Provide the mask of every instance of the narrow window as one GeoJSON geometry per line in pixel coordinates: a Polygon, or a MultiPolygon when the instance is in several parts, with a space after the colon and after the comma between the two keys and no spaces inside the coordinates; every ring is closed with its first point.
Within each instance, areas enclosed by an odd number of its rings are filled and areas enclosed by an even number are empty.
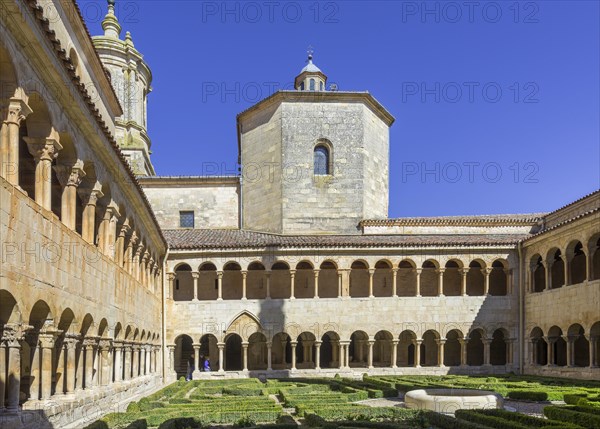
{"type": "Polygon", "coordinates": [[[323,82],[321,81],[319,85],[320,91],[323,91],[323,82]]]}
{"type": "Polygon", "coordinates": [[[194,211],[180,211],[180,228],[194,228],[194,211]]]}
{"type": "Polygon", "coordinates": [[[328,148],[324,146],[320,145],[315,147],[314,152],[314,175],[326,175],[330,174],[330,154],[328,148]]]}
{"type": "Polygon", "coordinates": [[[310,90],[313,91],[315,90],[315,81],[314,79],[310,79],[310,90]]]}

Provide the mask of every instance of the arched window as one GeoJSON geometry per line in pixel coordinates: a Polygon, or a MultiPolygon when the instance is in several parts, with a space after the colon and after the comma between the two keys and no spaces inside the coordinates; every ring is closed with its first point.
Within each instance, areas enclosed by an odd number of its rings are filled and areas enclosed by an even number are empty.
{"type": "Polygon", "coordinates": [[[330,167],[330,154],[329,150],[326,146],[322,145],[317,145],[314,150],[314,175],[327,175],[331,174],[330,167]]]}
{"type": "Polygon", "coordinates": [[[321,81],[319,85],[320,91],[323,91],[323,82],[321,81]]]}
{"type": "Polygon", "coordinates": [[[310,85],[310,90],[313,91],[315,90],[315,81],[314,79],[310,79],[309,83],[310,85]]]}

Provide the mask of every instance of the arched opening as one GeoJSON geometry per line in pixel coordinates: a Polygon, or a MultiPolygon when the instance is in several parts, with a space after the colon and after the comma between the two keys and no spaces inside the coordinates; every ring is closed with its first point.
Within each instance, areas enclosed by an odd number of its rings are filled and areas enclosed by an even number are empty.
{"type": "Polygon", "coordinates": [[[368,265],[363,261],[355,261],[351,264],[350,279],[350,297],[354,298],[361,297],[369,297],[369,278],[368,265]]]}
{"type": "Polygon", "coordinates": [[[375,342],[373,345],[373,365],[377,367],[392,367],[392,349],[393,345],[392,343],[393,337],[391,333],[387,331],[380,331],[375,334],[375,342]]]}
{"type": "Polygon", "coordinates": [[[292,356],[291,338],[287,333],[281,332],[273,336],[272,343],[272,365],[273,369],[287,369],[291,368],[292,356]]]}
{"type": "Polygon", "coordinates": [[[211,262],[207,262],[202,264],[199,268],[198,289],[198,300],[216,300],[218,297],[218,285],[217,270],[215,265],[211,262]]]}
{"type": "Polygon", "coordinates": [[[559,249],[554,249],[549,252],[548,259],[549,263],[551,263],[550,276],[550,285],[551,289],[561,288],[565,284],[564,277],[565,279],[564,266],[564,262],[561,253],[559,249]]]}
{"type": "Polygon", "coordinates": [[[299,369],[311,369],[315,368],[315,364],[314,360],[315,354],[315,344],[316,338],[312,333],[308,332],[303,332],[297,337],[296,354],[296,367],[299,369]]]}
{"type": "Polygon", "coordinates": [[[322,298],[334,298],[338,297],[339,289],[339,281],[337,267],[332,261],[325,261],[320,265],[319,280],[319,296],[322,298]]]}
{"type": "Polygon", "coordinates": [[[247,281],[247,299],[266,299],[266,291],[265,268],[263,264],[259,262],[253,262],[248,266],[247,281]]]}
{"type": "Polygon", "coordinates": [[[339,341],[340,339],[338,334],[334,332],[327,332],[322,336],[321,340],[321,344],[319,352],[320,354],[320,368],[339,368],[339,341]]]}
{"type": "Polygon", "coordinates": [[[226,337],[225,344],[224,357],[225,361],[224,369],[227,371],[240,371],[243,369],[242,354],[242,339],[238,334],[232,333],[226,337]]]}
{"type": "Polygon", "coordinates": [[[180,264],[175,270],[174,288],[173,295],[173,301],[191,301],[194,296],[194,280],[192,276],[192,271],[191,267],[187,264],[180,264]]]}
{"type": "Polygon", "coordinates": [[[506,365],[508,362],[508,349],[506,341],[507,337],[503,329],[498,329],[493,332],[492,336],[492,340],[490,344],[490,365],[506,365]]]}
{"type": "Polygon", "coordinates": [[[593,362],[590,363],[592,367],[600,367],[600,321],[593,323],[590,329],[590,341],[591,345],[590,346],[595,348],[593,355],[593,362]]]}
{"type": "Polygon", "coordinates": [[[194,369],[194,356],[193,341],[190,336],[184,334],[179,336],[175,340],[175,348],[174,352],[175,370],[177,374],[177,378],[184,377],[187,379],[191,379],[192,373],[194,369]]]}
{"type": "Polygon", "coordinates": [[[507,295],[508,291],[508,277],[506,272],[507,268],[501,260],[495,260],[492,264],[492,270],[490,274],[489,283],[489,291],[490,295],[497,296],[503,296],[507,295]]]}
{"type": "Polygon", "coordinates": [[[417,282],[417,275],[414,263],[408,260],[404,260],[399,263],[399,269],[397,275],[397,295],[405,297],[408,296],[416,296],[417,294],[416,286],[417,282]]]}
{"type": "Polygon", "coordinates": [[[291,287],[290,266],[285,262],[279,261],[274,263],[271,269],[270,290],[271,298],[278,299],[288,299],[291,295],[291,287]]]}
{"type": "Polygon", "coordinates": [[[461,290],[462,276],[460,272],[461,266],[460,261],[455,260],[451,260],[446,263],[445,268],[443,275],[443,294],[447,296],[461,296],[461,290]]]}
{"type": "Polygon", "coordinates": [[[484,364],[484,354],[483,333],[480,329],[476,329],[470,333],[467,345],[467,364],[470,366],[480,366],[484,364]]]}
{"type": "Polygon", "coordinates": [[[249,337],[248,342],[248,370],[266,370],[268,362],[267,361],[268,353],[267,344],[267,340],[264,334],[260,332],[255,332],[249,337]]]}
{"type": "Polygon", "coordinates": [[[467,296],[483,296],[484,294],[485,288],[484,284],[485,280],[483,272],[483,264],[479,261],[472,261],[469,265],[469,270],[467,276],[467,296]]]}
{"type": "Polygon", "coordinates": [[[315,279],[314,274],[313,267],[311,263],[307,261],[301,261],[296,265],[295,284],[295,297],[303,299],[309,298],[313,298],[315,294],[315,279]]]}
{"type": "Polygon", "coordinates": [[[368,335],[363,331],[356,331],[351,334],[349,348],[349,367],[366,367],[368,362],[367,360],[368,356],[368,335]]]}
{"type": "Polygon", "coordinates": [[[201,371],[206,371],[208,368],[212,371],[217,370],[219,366],[219,360],[218,341],[216,337],[212,334],[206,334],[201,337],[200,342],[200,351],[199,349],[200,357],[200,367],[201,371]]]}
{"type": "Polygon", "coordinates": [[[52,365],[53,383],[52,394],[64,394],[67,390],[67,361],[65,348],[67,343],[65,341],[68,337],[72,339],[75,333],[77,323],[73,312],[69,307],[62,312],[57,328],[59,333],[55,341],[53,353],[55,358],[52,365]]]}
{"type": "Polygon", "coordinates": [[[596,280],[600,279],[600,234],[595,234],[591,240],[590,251],[592,256],[591,261],[591,279],[596,280]]]}
{"type": "Polygon", "coordinates": [[[229,262],[223,267],[222,290],[222,298],[225,300],[240,300],[242,297],[242,279],[241,266],[236,262],[229,262]]]}
{"type": "Polygon", "coordinates": [[[463,334],[457,329],[453,329],[447,333],[446,337],[446,341],[444,345],[444,365],[449,367],[454,366],[461,366],[461,345],[460,340],[463,339],[463,334]]]}
{"type": "Polygon", "coordinates": [[[579,367],[586,367],[590,365],[590,345],[588,340],[585,336],[585,329],[579,324],[572,324],[568,330],[568,338],[571,343],[572,349],[572,366],[579,367]]]}
{"type": "Polygon", "coordinates": [[[375,270],[373,276],[373,295],[376,297],[390,297],[393,295],[392,286],[392,264],[385,260],[379,260],[375,265],[375,270]]]}
{"type": "Polygon", "coordinates": [[[567,249],[567,254],[571,255],[569,268],[571,281],[570,284],[576,284],[581,283],[585,281],[587,277],[586,256],[583,250],[582,242],[577,241],[570,244],[567,249]]]}
{"type": "Polygon", "coordinates": [[[436,331],[432,330],[428,330],[423,334],[421,347],[420,354],[421,366],[438,366],[438,341],[440,337],[436,331]]]}
{"type": "Polygon", "coordinates": [[[533,283],[532,288],[532,292],[542,292],[545,290],[546,286],[545,268],[542,261],[542,257],[540,255],[536,255],[532,258],[531,265],[532,279],[533,283]]]}
{"type": "Polygon", "coordinates": [[[548,364],[548,353],[547,355],[548,348],[547,343],[544,338],[543,332],[540,327],[535,327],[531,332],[530,336],[532,349],[531,364],[536,365],[542,366],[548,364]]]}
{"type": "Polygon", "coordinates": [[[310,78],[312,79],[309,80],[309,85],[310,91],[315,91],[315,79],[310,78]]]}
{"type": "Polygon", "coordinates": [[[558,326],[554,326],[549,329],[548,334],[548,340],[550,344],[551,351],[551,355],[549,357],[549,365],[565,366],[567,362],[567,347],[566,342],[563,337],[563,332],[558,326]]]}
{"type": "Polygon", "coordinates": [[[408,330],[404,330],[399,336],[398,350],[397,357],[397,365],[401,367],[408,367],[415,366],[415,345],[417,338],[416,334],[412,331],[408,330]]]}
{"type": "Polygon", "coordinates": [[[321,144],[317,144],[314,149],[314,175],[331,175],[331,157],[329,145],[321,144]]]}
{"type": "Polygon", "coordinates": [[[437,263],[431,260],[423,262],[422,271],[420,275],[420,291],[422,296],[438,296],[439,275],[437,271],[437,263]]]}

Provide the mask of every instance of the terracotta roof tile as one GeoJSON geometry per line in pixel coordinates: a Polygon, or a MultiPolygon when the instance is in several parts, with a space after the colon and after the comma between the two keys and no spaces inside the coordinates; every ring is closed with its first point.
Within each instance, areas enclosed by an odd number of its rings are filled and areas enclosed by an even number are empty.
{"type": "Polygon", "coordinates": [[[282,248],[289,248],[298,247],[302,248],[327,247],[347,248],[412,247],[443,247],[466,246],[510,246],[515,245],[521,240],[529,236],[528,234],[477,234],[449,235],[280,235],[241,230],[176,229],[163,231],[170,248],[174,250],[188,250],[277,247],[282,248]]]}

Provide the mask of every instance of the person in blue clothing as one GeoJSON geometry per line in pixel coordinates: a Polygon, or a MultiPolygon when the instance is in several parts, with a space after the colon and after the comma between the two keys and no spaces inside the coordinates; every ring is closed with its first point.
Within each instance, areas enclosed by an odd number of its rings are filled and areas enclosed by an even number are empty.
{"type": "Polygon", "coordinates": [[[209,357],[206,357],[205,361],[204,362],[204,371],[206,372],[210,372],[211,370],[210,366],[210,362],[209,357]]]}

